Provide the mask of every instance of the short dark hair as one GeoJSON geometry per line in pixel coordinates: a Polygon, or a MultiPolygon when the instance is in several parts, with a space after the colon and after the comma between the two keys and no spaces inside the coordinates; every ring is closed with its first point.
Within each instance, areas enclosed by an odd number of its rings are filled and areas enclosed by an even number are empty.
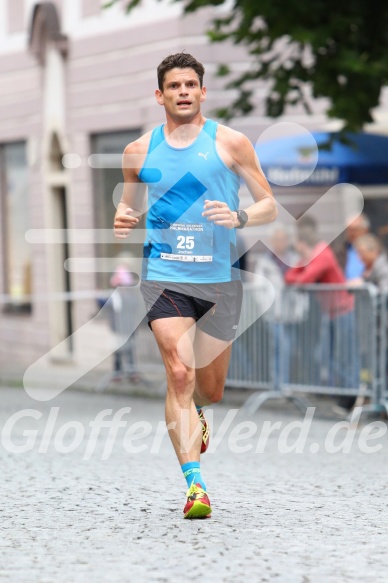
{"type": "Polygon", "coordinates": [[[166,73],[173,68],[191,68],[198,74],[201,89],[203,85],[203,78],[205,71],[204,66],[191,55],[187,53],[176,53],[165,58],[159,65],[157,69],[158,86],[160,91],[163,91],[163,85],[166,73]]]}

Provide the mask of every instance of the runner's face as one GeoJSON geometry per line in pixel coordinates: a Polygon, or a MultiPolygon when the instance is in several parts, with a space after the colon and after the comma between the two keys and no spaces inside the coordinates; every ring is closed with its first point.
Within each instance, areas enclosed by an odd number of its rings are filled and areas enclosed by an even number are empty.
{"type": "Polygon", "coordinates": [[[198,75],[193,69],[189,68],[182,69],[174,68],[166,73],[163,85],[163,91],[156,90],[155,95],[159,104],[165,106],[166,114],[174,118],[180,120],[193,119],[200,111],[200,104],[206,99],[206,87],[200,87],[198,75]]]}

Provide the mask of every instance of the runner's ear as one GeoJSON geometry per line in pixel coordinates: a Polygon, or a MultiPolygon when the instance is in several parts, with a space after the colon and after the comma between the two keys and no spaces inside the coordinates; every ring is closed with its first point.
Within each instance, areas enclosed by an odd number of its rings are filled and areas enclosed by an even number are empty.
{"type": "Polygon", "coordinates": [[[164,96],[161,90],[157,89],[156,91],[155,89],[155,97],[159,105],[164,105],[164,96]]]}

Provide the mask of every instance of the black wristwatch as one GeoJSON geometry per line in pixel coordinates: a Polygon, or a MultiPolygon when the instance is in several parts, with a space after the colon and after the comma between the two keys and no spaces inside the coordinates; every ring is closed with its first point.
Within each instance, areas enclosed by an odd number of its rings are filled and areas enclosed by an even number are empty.
{"type": "Polygon", "coordinates": [[[246,212],[243,210],[237,210],[237,218],[239,222],[239,225],[235,228],[241,229],[244,227],[248,220],[248,216],[246,212]]]}

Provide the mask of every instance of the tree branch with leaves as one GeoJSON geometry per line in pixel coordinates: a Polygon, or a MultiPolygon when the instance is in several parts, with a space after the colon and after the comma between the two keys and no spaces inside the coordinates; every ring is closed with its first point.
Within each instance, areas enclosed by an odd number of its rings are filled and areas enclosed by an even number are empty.
{"type": "MultiPolygon", "coordinates": [[[[288,106],[300,104],[309,112],[311,99],[326,98],[328,102],[326,113],[328,117],[343,120],[343,130],[359,131],[366,124],[373,121],[372,112],[379,104],[382,88],[388,84],[388,3],[372,3],[368,0],[354,0],[342,3],[337,0],[292,0],[234,0],[232,8],[213,20],[211,28],[207,33],[213,43],[230,41],[237,45],[245,45],[251,64],[245,72],[227,82],[226,88],[238,89],[238,96],[230,105],[217,113],[225,118],[248,114],[254,109],[253,96],[257,81],[266,81],[268,89],[265,104],[265,113],[273,118],[283,114],[288,106]]],[[[186,14],[207,6],[230,6],[226,0],[174,0],[182,3],[186,14]]],[[[218,75],[226,77],[234,77],[227,65],[220,65],[218,75]]],[[[143,0],[132,0],[124,3],[128,12],[140,4],[143,0]]],[[[112,0],[105,5],[111,6],[123,0],[112,0]]]]}

